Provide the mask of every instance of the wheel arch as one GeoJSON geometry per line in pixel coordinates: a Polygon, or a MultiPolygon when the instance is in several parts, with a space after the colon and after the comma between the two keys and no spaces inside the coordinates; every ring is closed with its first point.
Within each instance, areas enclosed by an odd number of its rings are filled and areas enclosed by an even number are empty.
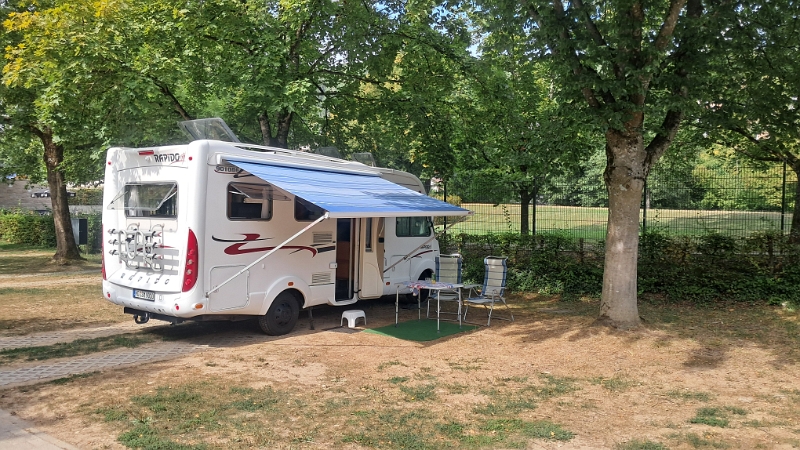
{"type": "Polygon", "coordinates": [[[303,281],[295,277],[284,277],[274,282],[267,290],[264,295],[264,299],[258,314],[262,315],[265,314],[273,302],[281,293],[289,291],[294,296],[298,303],[298,307],[302,310],[306,307],[306,301],[309,297],[310,289],[303,281]]]}

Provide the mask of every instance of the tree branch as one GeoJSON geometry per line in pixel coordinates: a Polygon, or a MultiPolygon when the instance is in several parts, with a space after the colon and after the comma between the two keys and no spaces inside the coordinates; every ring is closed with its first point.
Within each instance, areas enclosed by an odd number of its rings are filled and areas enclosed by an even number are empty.
{"type": "Polygon", "coordinates": [[[650,168],[665,152],[673,141],[679,129],[683,114],[682,112],[674,110],[669,110],[665,116],[661,128],[645,149],[646,154],[645,161],[645,169],[648,173],[650,168]]]}
{"type": "MultiPolygon", "coordinates": [[[[561,50],[571,62],[573,74],[577,76],[584,74],[584,70],[592,73],[599,82],[599,78],[594,70],[588,70],[583,64],[575,49],[568,43],[571,42],[569,30],[562,24],[558,24],[558,38],[556,39],[546,35],[549,45],[554,53],[558,53],[561,50]]],[[[601,108],[603,105],[598,98],[594,90],[589,87],[582,87],[581,91],[589,106],[593,108],[601,108]]],[[[538,10],[531,3],[527,3],[527,12],[540,29],[544,28],[544,20],[538,10]]],[[[558,21],[564,22],[565,11],[561,0],[553,0],[554,8],[558,21]]],[[[612,103],[615,101],[609,92],[602,95],[604,103],[612,103]]]]}
{"type": "Polygon", "coordinates": [[[166,84],[158,79],[154,76],[150,75],[146,75],[159,89],[171,102],[176,113],[180,115],[184,120],[193,120],[193,118],[185,109],[166,84]]]}
{"type": "MultiPolygon", "coordinates": [[[[663,52],[666,49],[678,23],[681,11],[686,3],[687,0],[671,0],[668,12],[655,40],[655,47],[659,52],[663,52]]],[[[699,0],[690,0],[694,3],[699,3],[699,0]]]]}

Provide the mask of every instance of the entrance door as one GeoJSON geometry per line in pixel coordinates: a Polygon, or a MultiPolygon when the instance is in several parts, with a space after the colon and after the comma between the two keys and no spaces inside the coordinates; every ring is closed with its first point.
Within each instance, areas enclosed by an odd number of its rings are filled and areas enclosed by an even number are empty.
{"type": "Polygon", "coordinates": [[[350,300],[353,296],[353,267],[354,255],[353,237],[354,219],[337,219],[336,238],[336,273],[335,296],[335,300],[350,300]]]}
{"type": "Polygon", "coordinates": [[[360,298],[372,298],[381,296],[383,293],[383,244],[378,237],[381,233],[382,224],[380,219],[376,218],[367,218],[361,219],[360,240],[360,268],[359,276],[360,298]]]}

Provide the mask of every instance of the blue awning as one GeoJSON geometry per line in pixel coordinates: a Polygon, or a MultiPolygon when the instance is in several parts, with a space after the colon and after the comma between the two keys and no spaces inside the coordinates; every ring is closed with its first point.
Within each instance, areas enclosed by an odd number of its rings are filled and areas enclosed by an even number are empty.
{"type": "Polygon", "coordinates": [[[266,181],[327,211],[332,218],[386,217],[441,216],[464,216],[472,213],[468,210],[443,202],[381,178],[378,173],[345,173],[312,168],[302,168],[241,161],[225,158],[228,162],[266,181]]]}

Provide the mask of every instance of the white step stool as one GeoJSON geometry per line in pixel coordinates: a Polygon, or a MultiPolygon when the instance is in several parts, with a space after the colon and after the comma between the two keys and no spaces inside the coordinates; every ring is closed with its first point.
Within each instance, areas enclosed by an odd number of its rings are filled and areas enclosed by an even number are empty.
{"type": "Polygon", "coordinates": [[[343,312],[342,317],[340,323],[340,327],[346,318],[348,322],[348,328],[354,328],[358,318],[364,318],[364,325],[366,325],[366,318],[364,310],[348,310],[343,312]]]}

